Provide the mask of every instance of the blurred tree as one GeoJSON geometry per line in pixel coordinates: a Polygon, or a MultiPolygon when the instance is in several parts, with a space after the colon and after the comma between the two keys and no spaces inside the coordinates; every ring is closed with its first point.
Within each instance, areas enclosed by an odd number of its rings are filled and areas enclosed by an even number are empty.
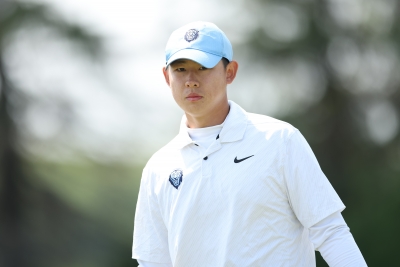
{"type": "MultiPolygon", "coordinates": [[[[62,201],[59,196],[38,182],[32,169],[21,153],[20,134],[15,122],[15,110],[29,104],[29,99],[21,88],[17,88],[9,77],[4,61],[4,49],[10,35],[23,28],[44,27],[52,28],[67,41],[80,46],[90,58],[101,58],[101,39],[79,26],[70,24],[63,20],[47,7],[43,5],[35,5],[17,1],[0,0],[0,266],[10,267],[33,266],[71,266],[75,264],[75,258],[82,258],[89,262],[87,257],[96,255],[99,261],[105,261],[99,252],[97,256],[93,249],[112,243],[105,236],[100,234],[102,230],[100,224],[81,214],[62,201]]],[[[70,112],[67,108],[64,112],[70,112]]]]}
{"type": "MultiPolygon", "coordinates": [[[[399,131],[400,99],[400,58],[399,54],[400,40],[400,3],[396,1],[380,1],[368,0],[350,1],[282,0],[276,1],[256,0],[243,2],[254,19],[254,29],[248,35],[248,40],[238,48],[247,51],[253,65],[265,70],[264,76],[272,72],[284,78],[284,82],[278,83],[275,89],[281,93],[288,90],[279,104],[289,110],[280,118],[291,123],[303,133],[310,143],[324,171],[348,208],[344,212],[344,216],[369,266],[396,266],[396,241],[400,236],[398,225],[400,221],[399,209],[400,205],[400,138],[399,131]]],[[[326,266],[319,256],[318,266],[326,266]]],[[[268,110],[268,102],[264,101],[264,109],[268,110]]],[[[259,91],[266,90],[261,87],[259,91]]]]}

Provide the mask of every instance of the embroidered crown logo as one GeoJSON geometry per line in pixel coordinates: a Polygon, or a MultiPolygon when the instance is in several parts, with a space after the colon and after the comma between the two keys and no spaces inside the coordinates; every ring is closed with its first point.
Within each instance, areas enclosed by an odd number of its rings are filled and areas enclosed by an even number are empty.
{"type": "Polygon", "coordinates": [[[178,169],[176,169],[170,174],[169,179],[170,182],[177,190],[178,188],[182,182],[183,173],[182,170],[178,169]]]}
{"type": "Polygon", "coordinates": [[[195,29],[191,29],[187,31],[184,37],[184,39],[188,42],[190,42],[195,40],[199,37],[198,36],[199,31],[195,29]]]}

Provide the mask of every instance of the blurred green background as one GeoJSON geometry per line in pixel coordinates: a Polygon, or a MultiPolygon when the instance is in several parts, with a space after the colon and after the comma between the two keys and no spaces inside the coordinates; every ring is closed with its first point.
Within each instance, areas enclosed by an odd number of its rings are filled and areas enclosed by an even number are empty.
{"type": "MultiPolygon", "coordinates": [[[[397,241],[400,237],[400,136],[399,132],[400,98],[400,4],[394,0],[346,0],[214,1],[173,1],[150,0],[145,3],[123,0],[113,1],[20,1],[0,0],[0,267],[84,267],[137,266],[130,256],[135,207],[142,168],[150,156],[177,133],[182,112],[175,105],[161,74],[164,59],[163,48],[172,29],[194,20],[213,21],[226,32],[233,44],[236,59],[240,66],[237,80],[229,88],[229,97],[250,112],[266,114],[289,122],[299,129],[310,143],[322,168],[347,207],[343,214],[369,266],[397,266],[397,241]]],[[[317,252],[317,266],[327,266],[317,252]]]]}

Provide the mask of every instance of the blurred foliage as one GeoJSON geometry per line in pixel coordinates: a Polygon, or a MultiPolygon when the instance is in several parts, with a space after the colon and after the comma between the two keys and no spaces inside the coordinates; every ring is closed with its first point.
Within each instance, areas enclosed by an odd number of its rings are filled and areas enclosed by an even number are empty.
{"type": "MultiPolygon", "coordinates": [[[[276,81],[274,89],[283,93],[279,104],[287,110],[278,117],[291,123],[302,132],[312,147],[323,170],[347,206],[343,214],[369,266],[396,266],[396,241],[400,236],[399,224],[400,152],[399,118],[400,114],[400,4],[393,0],[376,1],[372,0],[336,1],[299,0],[251,1],[238,0],[233,2],[241,13],[247,12],[251,17],[243,42],[235,44],[235,53],[245,55],[248,66],[256,66],[259,74],[276,81]]],[[[28,96],[24,90],[13,83],[5,63],[5,47],[9,44],[11,35],[23,28],[27,33],[34,28],[52,28],[64,42],[71,42],[83,52],[75,55],[89,61],[101,61],[103,54],[102,39],[81,26],[70,23],[48,7],[13,1],[0,0],[0,266],[11,267],[18,266],[47,267],[134,266],[131,255],[133,217],[142,165],[96,162],[81,156],[71,161],[49,161],[25,152],[17,113],[37,100],[28,96]]],[[[251,103],[258,107],[260,113],[268,114],[268,100],[260,96],[265,88],[261,85],[250,92],[255,95],[251,103]]],[[[73,103],[59,105],[67,128],[70,120],[74,120],[73,103]]],[[[327,266],[318,255],[317,266],[327,266]]]]}
{"type": "MultiPolygon", "coordinates": [[[[73,44],[81,50],[88,60],[100,61],[103,55],[101,38],[89,32],[80,26],[69,23],[46,6],[13,1],[0,0],[0,205],[0,266],[10,267],[81,266],[131,266],[130,252],[134,206],[136,200],[138,181],[131,177],[140,177],[141,167],[127,166],[119,164],[101,164],[78,158],[74,164],[65,162],[51,163],[24,153],[23,145],[20,138],[21,130],[18,126],[18,111],[32,104],[35,99],[30,98],[23,89],[14,84],[4,61],[4,49],[8,44],[10,35],[22,29],[50,28],[57,32],[59,37],[73,44]]],[[[74,118],[70,108],[66,104],[62,112],[67,121],[74,118]]]]}

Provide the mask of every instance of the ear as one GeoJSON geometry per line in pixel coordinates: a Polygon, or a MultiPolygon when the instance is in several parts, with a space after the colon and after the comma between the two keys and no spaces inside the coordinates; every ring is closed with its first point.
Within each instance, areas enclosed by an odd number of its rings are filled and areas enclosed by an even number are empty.
{"type": "Polygon", "coordinates": [[[226,67],[226,80],[227,84],[231,84],[235,78],[238,70],[238,64],[237,62],[232,60],[226,67]]]}
{"type": "Polygon", "coordinates": [[[170,83],[168,69],[166,67],[162,67],[164,68],[162,69],[165,80],[168,86],[170,86],[170,83]]]}

